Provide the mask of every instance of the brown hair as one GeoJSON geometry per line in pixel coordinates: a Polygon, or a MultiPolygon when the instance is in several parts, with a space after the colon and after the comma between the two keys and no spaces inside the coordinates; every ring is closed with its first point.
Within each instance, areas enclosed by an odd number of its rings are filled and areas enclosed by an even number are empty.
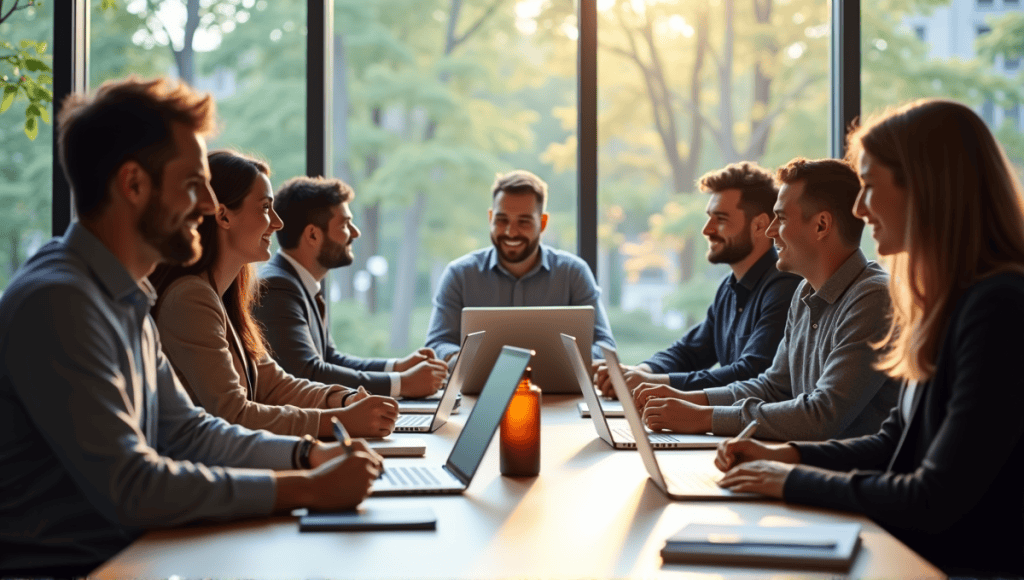
{"type": "Polygon", "coordinates": [[[967,288],[988,275],[1009,270],[1024,271],[1024,193],[1005,154],[983,121],[969,108],[952,100],[918,100],[872,118],[848,135],[849,159],[857,159],[864,150],[893,173],[895,183],[907,191],[906,251],[884,259],[892,274],[889,287],[895,312],[888,336],[878,347],[886,346],[878,367],[893,377],[927,381],[934,373],[939,347],[949,318],[956,303],[967,288]]]}
{"type": "Polygon", "coordinates": [[[856,173],[848,162],[835,159],[825,159],[809,160],[799,156],[779,168],[777,172],[778,181],[785,184],[803,183],[803,192],[800,198],[800,204],[803,219],[807,219],[811,214],[827,210],[832,216],[841,240],[849,246],[858,247],[864,227],[864,222],[853,215],[853,208],[860,189],[860,183],[856,173]]]}
{"type": "Polygon", "coordinates": [[[118,169],[127,161],[135,161],[147,172],[157,188],[161,186],[163,166],[177,154],[172,129],[174,123],[180,123],[201,134],[210,134],[214,128],[215,104],[211,94],[196,92],[185,84],[161,79],[144,80],[132,75],[126,79],[104,83],[92,97],[74,92],[65,99],[58,118],[58,146],[60,163],[73,191],[78,215],[84,218],[96,217],[109,201],[108,188],[118,169]]]}
{"type": "MultiPolygon", "coordinates": [[[[259,297],[255,264],[245,264],[229,287],[223,293],[223,300],[229,319],[237,330],[247,354],[253,361],[260,361],[267,355],[268,346],[260,326],[252,314],[253,308],[259,297]]],[[[211,177],[211,186],[219,202],[227,208],[234,211],[239,209],[260,174],[270,176],[269,166],[261,161],[230,150],[217,150],[208,155],[211,177]]],[[[202,221],[198,228],[203,253],[196,263],[188,266],[170,265],[159,265],[150,278],[161,296],[174,280],[189,275],[205,275],[215,285],[210,273],[220,253],[216,220],[212,215],[202,221]]]]}
{"type": "Polygon", "coordinates": [[[492,187],[492,201],[501,191],[510,194],[517,194],[530,193],[535,194],[542,214],[546,208],[548,185],[536,175],[526,170],[514,170],[504,174],[497,174],[492,187]]]}
{"type": "Polygon", "coordinates": [[[307,225],[312,224],[325,232],[332,215],[332,208],[350,201],[355,195],[351,186],[339,179],[299,176],[289,180],[275,193],[274,209],[283,222],[283,227],[275,233],[281,248],[292,249],[297,246],[307,225]]]}
{"type": "Polygon", "coordinates": [[[761,214],[766,214],[770,219],[773,214],[773,207],[777,200],[778,193],[773,174],[768,170],[752,162],[731,163],[721,170],[711,171],[701,176],[698,181],[699,188],[705,192],[720,192],[731,189],[737,189],[741,192],[739,206],[748,222],[753,218],[761,214]]]}

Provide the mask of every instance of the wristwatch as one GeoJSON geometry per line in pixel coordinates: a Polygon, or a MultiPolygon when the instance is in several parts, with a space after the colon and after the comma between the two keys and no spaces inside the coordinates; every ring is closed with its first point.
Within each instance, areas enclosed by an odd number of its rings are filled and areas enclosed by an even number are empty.
{"type": "Polygon", "coordinates": [[[311,469],[310,454],[313,448],[320,443],[317,439],[306,433],[298,442],[293,452],[293,467],[296,469],[311,469]]]}

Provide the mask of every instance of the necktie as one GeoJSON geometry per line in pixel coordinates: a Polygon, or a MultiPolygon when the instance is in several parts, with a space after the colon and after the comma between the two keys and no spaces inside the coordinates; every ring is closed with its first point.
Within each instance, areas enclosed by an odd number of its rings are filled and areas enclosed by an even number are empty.
{"type": "Polygon", "coordinates": [[[326,302],[322,290],[315,295],[315,302],[316,302],[321,321],[326,324],[326,302]]]}

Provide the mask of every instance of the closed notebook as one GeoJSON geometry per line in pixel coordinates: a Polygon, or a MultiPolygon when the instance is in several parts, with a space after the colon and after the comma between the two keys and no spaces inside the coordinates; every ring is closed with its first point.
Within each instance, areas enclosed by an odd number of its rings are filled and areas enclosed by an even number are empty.
{"type": "Polygon", "coordinates": [[[667,540],[660,554],[666,563],[701,563],[752,566],[771,566],[795,568],[849,569],[860,543],[860,524],[827,524],[786,527],[775,527],[752,525],[722,525],[693,523],[687,525],[667,540]]]}
{"type": "Polygon", "coordinates": [[[431,508],[409,508],[365,507],[355,511],[310,514],[300,517],[299,531],[368,531],[391,530],[436,530],[436,516],[431,508]]]}

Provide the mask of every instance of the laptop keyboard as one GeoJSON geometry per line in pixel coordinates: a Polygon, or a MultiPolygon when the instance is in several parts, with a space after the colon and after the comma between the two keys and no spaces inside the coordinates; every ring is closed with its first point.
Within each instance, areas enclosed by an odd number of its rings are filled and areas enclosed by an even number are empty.
{"type": "MultiPolygon", "coordinates": [[[[614,435],[616,440],[631,443],[636,443],[631,431],[628,428],[620,427],[611,429],[614,435]]],[[[648,438],[652,444],[675,443],[676,439],[670,435],[658,433],[648,433],[648,438]]]]}
{"type": "Polygon", "coordinates": [[[382,474],[382,479],[389,485],[405,487],[415,486],[420,487],[431,487],[438,486],[442,483],[435,474],[433,468],[413,466],[401,466],[389,468],[382,474]]]}
{"type": "Polygon", "coordinates": [[[408,414],[399,416],[396,422],[396,427],[422,427],[430,425],[434,417],[433,415],[419,415],[408,414]]]}
{"type": "Polygon", "coordinates": [[[721,491],[717,484],[721,477],[720,475],[708,472],[696,471],[691,472],[683,472],[673,473],[670,479],[670,488],[673,492],[690,493],[706,492],[710,490],[717,492],[721,491]]]}

